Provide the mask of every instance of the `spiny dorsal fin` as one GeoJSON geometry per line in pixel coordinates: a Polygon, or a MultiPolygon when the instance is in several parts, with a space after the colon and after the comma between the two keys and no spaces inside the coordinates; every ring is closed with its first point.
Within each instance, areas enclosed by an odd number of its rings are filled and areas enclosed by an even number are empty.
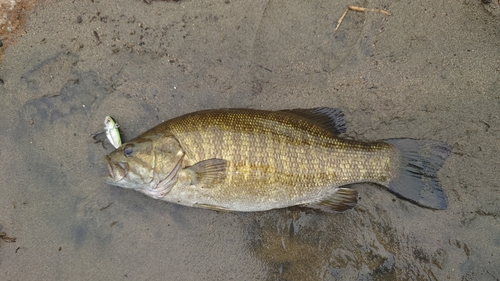
{"type": "Polygon", "coordinates": [[[337,135],[346,132],[347,126],[343,112],[339,109],[335,108],[321,107],[317,107],[319,108],[303,109],[281,110],[284,112],[288,112],[304,118],[324,128],[337,135]]]}
{"type": "Polygon", "coordinates": [[[196,185],[201,184],[205,188],[209,188],[211,184],[218,182],[224,179],[226,176],[227,161],[223,159],[214,158],[201,161],[186,169],[191,175],[191,184],[196,185]]]}
{"type": "Polygon", "coordinates": [[[358,193],[357,191],[349,188],[338,188],[333,194],[325,198],[323,198],[316,202],[312,203],[306,205],[306,207],[312,208],[319,209],[326,212],[331,212],[333,211],[338,212],[342,212],[352,208],[356,206],[358,193]]]}

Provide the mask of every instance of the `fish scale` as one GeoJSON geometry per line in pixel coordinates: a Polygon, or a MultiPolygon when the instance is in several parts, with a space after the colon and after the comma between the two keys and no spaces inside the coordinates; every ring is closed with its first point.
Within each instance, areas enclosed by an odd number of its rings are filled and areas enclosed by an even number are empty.
{"type": "Polygon", "coordinates": [[[382,158],[389,158],[390,151],[383,151],[389,146],[383,143],[365,145],[332,139],[333,135],[329,132],[313,127],[312,130],[316,136],[305,130],[306,125],[302,124],[302,131],[291,132],[293,124],[286,123],[275,131],[269,129],[278,126],[274,123],[283,124],[281,120],[275,120],[283,116],[271,116],[270,120],[261,115],[231,114],[233,112],[224,112],[216,115],[207,115],[197,118],[182,119],[170,124],[168,130],[176,136],[182,147],[186,149],[186,156],[195,163],[204,159],[219,158],[227,160],[229,164],[227,180],[211,190],[223,195],[233,192],[235,185],[242,194],[259,196],[274,189],[281,193],[286,189],[291,198],[298,198],[313,194],[320,194],[325,186],[333,188],[349,183],[368,180],[376,182],[385,182],[390,172],[390,166],[371,165],[369,169],[364,168],[368,158],[377,157],[376,163],[383,163],[382,158]],[[246,162],[236,161],[236,155],[243,155],[246,162]],[[192,145],[197,138],[203,145],[192,145]],[[192,132],[197,132],[199,138],[191,136],[192,132]],[[234,123],[242,123],[246,126],[233,126],[234,123]],[[351,165],[359,169],[343,168],[351,165]]]}

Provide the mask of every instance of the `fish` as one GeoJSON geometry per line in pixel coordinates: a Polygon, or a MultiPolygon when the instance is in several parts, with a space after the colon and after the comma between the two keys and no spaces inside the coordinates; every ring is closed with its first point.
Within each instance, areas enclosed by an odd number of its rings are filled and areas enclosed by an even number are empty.
{"type": "Polygon", "coordinates": [[[121,140],[120,132],[119,131],[119,127],[118,123],[116,123],[112,117],[108,116],[106,116],[104,122],[105,126],[104,129],[107,137],[110,143],[116,148],[120,147],[122,143],[121,140]]]}
{"type": "Polygon", "coordinates": [[[105,178],[108,184],[138,191],[152,198],[186,206],[222,211],[256,212],[295,206],[317,209],[328,212],[341,212],[354,208],[359,197],[355,187],[359,183],[372,183],[386,188],[398,197],[422,207],[439,210],[447,209],[447,197],[436,175],[451,152],[451,147],[442,141],[399,138],[370,142],[357,141],[341,136],[347,129],[344,113],[338,108],[318,107],[307,109],[292,109],[273,111],[250,109],[213,109],[194,112],[165,121],[119,147],[104,157],[110,174],[105,178]]]}

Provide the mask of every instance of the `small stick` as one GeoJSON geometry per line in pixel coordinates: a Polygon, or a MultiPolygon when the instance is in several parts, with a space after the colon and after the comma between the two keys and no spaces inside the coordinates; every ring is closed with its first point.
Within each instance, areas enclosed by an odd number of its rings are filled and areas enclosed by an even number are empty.
{"type": "Polygon", "coordinates": [[[380,9],[370,9],[362,7],[349,5],[347,8],[340,18],[339,17],[336,28],[333,30],[335,31],[338,29],[344,18],[349,10],[357,12],[378,12],[386,15],[389,16],[391,15],[388,11],[380,9]]]}
{"type": "Polygon", "coordinates": [[[341,23],[349,10],[350,9],[346,9],[344,13],[342,15],[338,21],[338,23],[335,29],[333,30],[336,31],[338,29],[341,23]]]}
{"type": "Polygon", "coordinates": [[[388,16],[392,15],[388,12],[388,11],[380,9],[369,9],[361,7],[355,6],[348,6],[348,9],[353,11],[360,12],[379,12],[384,14],[388,16]]]}

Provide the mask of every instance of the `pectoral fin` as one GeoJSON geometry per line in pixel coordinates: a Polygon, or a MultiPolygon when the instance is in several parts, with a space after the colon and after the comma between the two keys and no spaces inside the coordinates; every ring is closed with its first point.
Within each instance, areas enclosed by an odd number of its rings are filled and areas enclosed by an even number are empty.
{"type": "Polygon", "coordinates": [[[323,198],[317,201],[306,205],[306,207],[312,208],[319,209],[326,212],[342,212],[352,208],[356,206],[357,200],[357,195],[358,195],[357,191],[349,188],[338,188],[333,194],[325,198],[323,198]]]}
{"type": "Polygon", "coordinates": [[[200,185],[204,188],[208,188],[215,183],[222,181],[226,177],[227,169],[227,161],[223,159],[214,158],[201,161],[185,169],[189,172],[191,179],[191,185],[200,185]]]}

